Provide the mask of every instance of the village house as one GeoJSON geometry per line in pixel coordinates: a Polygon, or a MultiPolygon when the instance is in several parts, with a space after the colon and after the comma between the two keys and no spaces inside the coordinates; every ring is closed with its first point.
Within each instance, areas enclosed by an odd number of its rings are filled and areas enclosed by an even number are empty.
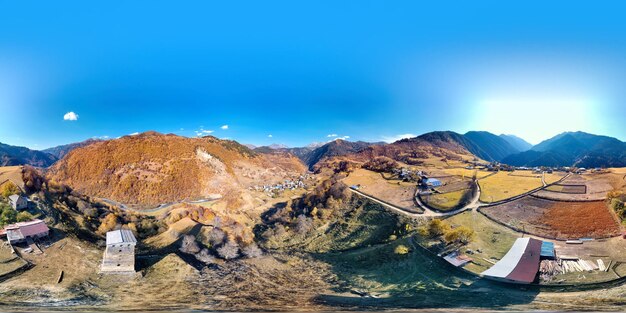
{"type": "Polygon", "coordinates": [[[31,241],[37,239],[45,237],[49,235],[49,229],[45,222],[38,219],[26,222],[20,222],[15,224],[7,225],[4,229],[0,231],[0,237],[6,237],[10,244],[14,244],[31,241]]]}
{"type": "Polygon", "coordinates": [[[108,273],[135,273],[135,248],[137,241],[131,230],[125,229],[112,231],[106,233],[106,248],[104,252],[101,268],[101,272],[108,273]]]}
{"type": "Polygon", "coordinates": [[[12,207],[16,210],[23,210],[28,208],[28,201],[26,198],[16,194],[9,196],[9,200],[12,207]]]}

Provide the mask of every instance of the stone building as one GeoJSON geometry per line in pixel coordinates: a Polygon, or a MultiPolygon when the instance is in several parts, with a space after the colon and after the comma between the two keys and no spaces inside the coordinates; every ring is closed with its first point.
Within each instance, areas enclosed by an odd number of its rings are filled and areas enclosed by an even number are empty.
{"type": "Polygon", "coordinates": [[[137,241],[132,232],[126,229],[111,231],[106,233],[106,246],[101,267],[101,272],[106,273],[135,273],[135,248],[137,241]]]}

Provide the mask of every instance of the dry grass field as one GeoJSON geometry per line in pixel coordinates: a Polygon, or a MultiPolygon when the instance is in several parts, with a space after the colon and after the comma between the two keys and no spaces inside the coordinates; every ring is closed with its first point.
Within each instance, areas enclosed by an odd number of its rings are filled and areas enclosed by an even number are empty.
{"type": "Polygon", "coordinates": [[[478,179],[480,179],[494,173],[488,171],[471,169],[461,168],[449,168],[440,170],[448,175],[452,175],[459,176],[466,178],[472,178],[475,174],[478,179]]]}
{"type": "Polygon", "coordinates": [[[467,249],[474,251],[474,254],[469,256],[474,260],[469,264],[464,267],[464,268],[473,272],[479,273],[491,267],[491,263],[484,260],[487,259],[494,261],[501,259],[508,251],[519,236],[519,234],[509,229],[490,220],[478,212],[472,211],[467,211],[445,219],[451,226],[465,226],[469,227],[475,231],[475,238],[468,244],[467,249]]]}
{"type": "Polygon", "coordinates": [[[527,192],[539,187],[543,186],[540,174],[536,175],[530,175],[528,171],[516,171],[512,172],[498,172],[498,173],[479,180],[479,184],[481,188],[481,192],[480,201],[488,203],[495,202],[516,196],[527,192]]]}
{"type": "Polygon", "coordinates": [[[608,192],[614,190],[626,190],[626,182],[620,174],[606,172],[608,173],[595,173],[579,175],[577,174],[572,174],[558,184],[549,187],[545,190],[541,190],[535,194],[539,197],[555,200],[578,201],[597,201],[604,200],[608,192]]]}
{"type": "Polygon", "coordinates": [[[620,227],[616,219],[604,201],[586,202],[566,202],[547,200],[529,196],[504,204],[483,208],[482,212],[494,219],[515,229],[539,236],[562,239],[573,239],[585,237],[599,238],[620,235],[620,227]]]}
{"type": "Polygon", "coordinates": [[[433,194],[421,196],[421,199],[428,205],[432,207],[441,211],[446,211],[458,208],[462,204],[462,200],[465,196],[465,195],[471,191],[468,189],[462,189],[445,193],[433,194]]]}
{"type": "Polygon", "coordinates": [[[9,166],[5,167],[0,167],[0,185],[4,184],[5,182],[10,181],[12,182],[22,189],[24,189],[24,183],[22,177],[22,166],[9,166]]]}
{"type": "Polygon", "coordinates": [[[411,183],[403,182],[396,180],[384,180],[381,175],[377,173],[363,169],[357,169],[342,181],[349,186],[356,185],[360,185],[360,191],[400,207],[412,210],[422,210],[415,205],[414,196],[416,189],[416,183],[411,183]]]}

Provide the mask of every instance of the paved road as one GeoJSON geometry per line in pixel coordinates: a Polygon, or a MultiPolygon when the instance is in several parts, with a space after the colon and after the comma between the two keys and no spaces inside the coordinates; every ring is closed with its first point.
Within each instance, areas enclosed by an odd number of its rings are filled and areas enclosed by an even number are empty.
{"type": "MultiPolygon", "coordinates": [[[[418,196],[418,191],[416,191],[415,198],[417,204],[424,212],[422,214],[411,212],[401,207],[381,201],[360,191],[349,188],[352,192],[367,198],[388,208],[396,212],[412,217],[442,217],[455,215],[468,210],[475,210],[485,204],[479,201],[481,193],[480,185],[477,180],[474,182],[477,186],[477,191],[475,196],[468,204],[461,208],[446,212],[440,212],[434,211],[424,204],[418,196]]],[[[529,195],[542,189],[550,185],[545,182],[545,172],[542,176],[542,182],[543,186],[534,190],[528,192],[499,202],[497,204],[507,203],[529,195]]],[[[570,172],[562,178],[555,183],[560,182],[570,176],[570,172]]]]}
{"type": "Polygon", "coordinates": [[[476,181],[477,186],[478,190],[476,194],[472,200],[468,204],[461,208],[452,211],[444,212],[437,212],[432,210],[425,205],[416,194],[415,199],[418,205],[425,213],[419,213],[411,212],[404,208],[387,203],[379,200],[369,195],[357,190],[351,188],[348,189],[354,193],[369,199],[395,212],[406,215],[413,218],[417,218],[440,217],[451,216],[463,212],[467,210],[472,210],[479,207],[480,187],[476,181]]]}
{"type": "Polygon", "coordinates": [[[140,210],[131,208],[124,204],[110,199],[104,198],[100,198],[100,200],[108,204],[116,206],[125,211],[129,211],[147,214],[154,213],[164,209],[165,208],[178,204],[185,203],[193,204],[205,202],[215,201],[221,199],[222,198],[209,198],[192,201],[182,201],[163,204],[151,209],[140,210]]]}

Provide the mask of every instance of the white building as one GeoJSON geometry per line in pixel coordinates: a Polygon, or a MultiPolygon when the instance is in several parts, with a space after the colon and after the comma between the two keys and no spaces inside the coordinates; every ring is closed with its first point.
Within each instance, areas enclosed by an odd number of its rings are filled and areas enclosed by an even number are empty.
{"type": "Polygon", "coordinates": [[[135,273],[135,248],[137,241],[132,232],[126,229],[111,231],[106,233],[106,246],[101,267],[101,272],[110,273],[135,273]]]}
{"type": "Polygon", "coordinates": [[[16,210],[20,210],[27,209],[28,207],[28,202],[26,198],[16,194],[9,196],[9,200],[12,207],[16,210]]]}

